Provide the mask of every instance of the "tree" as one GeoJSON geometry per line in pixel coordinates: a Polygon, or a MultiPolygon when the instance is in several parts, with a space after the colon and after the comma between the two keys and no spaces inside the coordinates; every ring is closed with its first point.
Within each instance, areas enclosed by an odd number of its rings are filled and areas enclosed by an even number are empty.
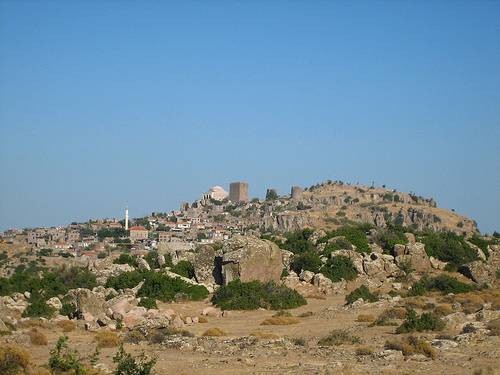
{"type": "Polygon", "coordinates": [[[271,201],[269,200],[274,200],[278,199],[278,195],[275,189],[268,189],[266,193],[266,200],[271,201]]]}

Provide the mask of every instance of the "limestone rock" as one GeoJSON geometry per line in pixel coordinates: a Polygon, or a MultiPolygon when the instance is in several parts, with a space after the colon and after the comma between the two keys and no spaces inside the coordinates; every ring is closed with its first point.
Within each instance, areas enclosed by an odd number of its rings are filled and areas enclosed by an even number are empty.
{"type": "Polygon", "coordinates": [[[224,243],[222,250],[223,254],[222,265],[222,272],[224,285],[238,278],[244,282],[255,280],[265,281],[279,281],[281,276],[283,266],[282,259],[282,254],[278,246],[270,241],[260,239],[256,237],[236,235],[224,243]]]}
{"type": "Polygon", "coordinates": [[[88,289],[82,288],[78,288],[69,291],[67,295],[71,297],[79,312],[83,314],[88,313],[92,315],[96,318],[106,316],[107,304],[104,298],[94,293],[88,289]]]}
{"type": "Polygon", "coordinates": [[[216,317],[220,317],[221,315],[221,310],[217,308],[210,306],[211,307],[207,307],[202,310],[202,314],[203,316],[216,317]]]}
{"type": "Polygon", "coordinates": [[[302,281],[309,283],[313,280],[315,274],[314,273],[314,272],[309,271],[305,270],[301,270],[303,271],[299,274],[299,279],[302,281]]]}
{"type": "Polygon", "coordinates": [[[492,266],[481,260],[478,260],[473,262],[466,264],[460,267],[459,272],[463,274],[475,282],[479,284],[487,284],[491,285],[496,279],[496,270],[492,266]]]}
{"type": "Polygon", "coordinates": [[[315,245],[317,244],[318,240],[326,236],[327,234],[324,230],[320,229],[316,230],[315,230],[308,239],[308,241],[315,245]]]}
{"type": "Polygon", "coordinates": [[[345,256],[349,258],[353,263],[355,268],[359,275],[360,274],[364,274],[365,272],[363,266],[363,255],[360,253],[354,250],[339,250],[338,251],[334,251],[331,255],[332,257],[337,256],[345,256]]]}
{"type": "Polygon", "coordinates": [[[221,255],[217,256],[215,249],[211,245],[206,245],[200,247],[196,252],[194,258],[193,266],[196,279],[199,283],[210,284],[222,284],[221,263],[221,255]]]}
{"type": "Polygon", "coordinates": [[[447,262],[440,261],[440,260],[432,256],[428,257],[432,267],[433,268],[439,270],[444,270],[447,264],[447,262]]]}
{"type": "Polygon", "coordinates": [[[151,269],[150,265],[148,263],[144,258],[137,258],[137,262],[138,266],[139,269],[145,271],[150,271],[151,269]]]}
{"type": "Polygon", "coordinates": [[[46,303],[47,305],[55,309],[56,310],[60,310],[62,307],[62,303],[59,299],[58,297],[53,297],[46,301],[46,303]]]}
{"type": "Polygon", "coordinates": [[[417,242],[413,244],[409,244],[405,246],[405,251],[403,255],[396,255],[395,260],[397,265],[400,266],[406,263],[412,264],[410,265],[415,271],[420,273],[429,271],[431,268],[431,264],[428,256],[425,250],[424,244],[417,242]]]}

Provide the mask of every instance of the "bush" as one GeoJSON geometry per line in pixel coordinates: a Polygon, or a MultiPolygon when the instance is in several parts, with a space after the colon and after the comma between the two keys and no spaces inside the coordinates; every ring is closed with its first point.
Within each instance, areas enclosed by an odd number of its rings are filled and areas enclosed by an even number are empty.
{"type": "Polygon", "coordinates": [[[292,270],[299,274],[303,270],[312,271],[310,272],[318,273],[322,265],[322,261],[321,261],[320,257],[316,251],[309,251],[293,255],[292,260],[290,266],[292,270]]]}
{"type": "Polygon", "coordinates": [[[307,252],[315,251],[315,247],[308,239],[312,234],[314,230],[307,228],[289,233],[286,236],[286,241],[283,243],[277,242],[278,246],[286,250],[288,250],[296,254],[307,252]]]}
{"type": "Polygon", "coordinates": [[[141,272],[137,271],[132,271],[130,272],[126,272],[121,274],[117,276],[108,278],[106,285],[107,288],[113,288],[116,290],[133,288],[139,284],[145,278],[145,274],[141,272]]]}
{"type": "Polygon", "coordinates": [[[118,258],[113,261],[114,264],[127,264],[131,266],[136,268],[138,267],[137,258],[125,253],[122,253],[118,258]]]}
{"type": "Polygon", "coordinates": [[[361,348],[357,348],[355,352],[357,356],[364,356],[373,355],[373,349],[369,347],[359,347],[361,348]]]}
{"type": "Polygon", "coordinates": [[[204,286],[198,285],[194,285],[187,283],[179,278],[172,278],[160,273],[154,272],[144,272],[145,277],[143,285],[139,291],[137,296],[153,298],[165,302],[170,302],[176,300],[176,294],[182,293],[190,300],[202,300],[208,296],[208,291],[204,286]]]}
{"type": "Polygon", "coordinates": [[[369,314],[359,314],[356,320],[358,322],[372,322],[376,319],[375,318],[373,315],[369,314]]]}
{"type": "Polygon", "coordinates": [[[279,285],[273,282],[263,283],[259,281],[242,282],[238,279],[229,283],[225,286],[221,286],[213,295],[211,302],[224,310],[252,310],[260,308],[272,309],[277,310],[294,308],[306,304],[305,299],[297,292],[285,286],[279,285]]]}
{"type": "Polygon", "coordinates": [[[12,344],[3,344],[0,348],[0,374],[9,375],[15,375],[20,373],[28,368],[30,361],[30,356],[29,352],[19,346],[12,344]]]}
{"type": "Polygon", "coordinates": [[[261,324],[262,325],[290,325],[299,323],[301,321],[298,318],[289,316],[274,316],[264,320],[261,324]]]}
{"type": "Polygon", "coordinates": [[[95,337],[95,339],[98,348],[109,348],[118,346],[120,344],[120,340],[117,335],[113,332],[105,331],[101,331],[103,332],[98,332],[95,337]]]}
{"type": "Polygon", "coordinates": [[[479,247],[487,257],[489,257],[489,253],[488,246],[490,245],[499,244],[499,242],[496,238],[491,240],[481,237],[477,234],[474,234],[469,240],[471,243],[479,247]]]}
{"type": "Polygon", "coordinates": [[[67,343],[68,337],[66,336],[61,336],[56,344],[55,348],[50,351],[49,363],[49,367],[51,371],[57,374],[66,372],[73,371],[75,375],[83,374],[85,370],[80,357],[76,351],[69,348],[67,343]]]}
{"type": "Polygon", "coordinates": [[[76,305],[75,305],[72,303],[63,303],[61,308],[59,311],[60,314],[71,318],[76,313],[77,309],[76,305]]]}
{"type": "Polygon", "coordinates": [[[471,262],[478,259],[477,253],[465,242],[464,238],[452,232],[429,232],[424,234],[422,241],[425,245],[425,249],[428,255],[448,263],[448,270],[456,270],[460,265],[471,262]]]}
{"type": "Polygon", "coordinates": [[[443,294],[454,293],[454,294],[465,293],[475,290],[475,286],[473,285],[464,283],[459,281],[455,278],[444,274],[431,278],[424,277],[419,281],[413,284],[409,295],[416,296],[424,295],[427,292],[433,290],[442,292],[443,294]]]}
{"type": "Polygon", "coordinates": [[[331,253],[335,251],[347,249],[348,250],[352,249],[352,245],[349,241],[344,238],[338,238],[332,242],[328,243],[322,253],[322,255],[327,256],[325,257],[330,257],[331,253]]]}
{"type": "Polygon", "coordinates": [[[30,338],[30,340],[33,345],[44,346],[48,344],[48,341],[46,336],[41,332],[34,328],[27,333],[30,338]]]}
{"type": "Polygon", "coordinates": [[[331,231],[327,236],[322,238],[319,242],[327,242],[331,238],[339,236],[343,236],[348,241],[352,244],[356,246],[357,251],[364,253],[370,252],[369,244],[366,235],[367,230],[372,226],[360,224],[358,225],[352,225],[346,226],[339,228],[332,232],[331,231]]]}
{"type": "Polygon", "coordinates": [[[149,358],[143,353],[139,356],[135,358],[129,353],[126,353],[123,348],[123,346],[120,346],[119,350],[113,358],[113,362],[117,364],[117,367],[113,375],[150,375],[152,372],[152,370],[156,363],[156,358],[149,358]]]}
{"type": "Polygon", "coordinates": [[[412,309],[408,309],[406,319],[401,326],[397,327],[396,333],[405,333],[417,331],[419,332],[426,331],[441,331],[445,327],[445,323],[436,315],[433,313],[423,313],[419,318],[416,312],[412,309]]]}
{"type": "Polygon", "coordinates": [[[422,354],[430,358],[435,359],[437,354],[436,352],[429,343],[423,340],[411,336],[400,341],[393,340],[391,341],[386,341],[385,345],[385,349],[401,351],[404,356],[409,356],[415,354],[422,354]]]}
{"type": "Polygon", "coordinates": [[[139,302],[138,305],[139,306],[145,307],[147,309],[157,309],[157,304],[155,299],[153,298],[146,297],[142,297],[139,302]]]}
{"type": "Polygon", "coordinates": [[[345,256],[336,256],[329,259],[326,263],[320,270],[324,275],[334,282],[338,282],[344,279],[348,281],[355,279],[357,276],[357,272],[351,259],[345,256]]]}
{"type": "Polygon", "coordinates": [[[390,254],[392,253],[393,249],[396,244],[407,244],[408,241],[405,235],[406,229],[401,226],[392,225],[388,225],[387,227],[378,231],[375,236],[374,240],[377,244],[383,248],[385,253],[390,254]]]}
{"type": "Polygon", "coordinates": [[[318,346],[338,346],[344,344],[356,344],[361,342],[360,338],[352,335],[345,330],[332,330],[328,336],[321,338],[318,342],[318,346]]]}
{"type": "Polygon", "coordinates": [[[490,335],[495,336],[500,336],[500,318],[496,318],[498,319],[490,320],[492,321],[488,322],[487,327],[490,331],[490,335]]]}
{"type": "Polygon", "coordinates": [[[190,279],[195,277],[194,268],[192,264],[188,261],[181,261],[176,264],[176,265],[172,267],[170,271],[175,273],[179,275],[190,279]]]}
{"type": "Polygon", "coordinates": [[[43,298],[37,293],[33,293],[29,300],[30,304],[28,306],[24,311],[22,315],[24,317],[41,317],[50,318],[54,315],[55,309],[47,305],[44,298],[43,298]]]}
{"type": "Polygon", "coordinates": [[[57,326],[62,329],[63,332],[68,332],[73,331],[76,327],[76,323],[70,320],[61,320],[57,322],[57,326]]]}
{"type": "Polygon", "coordinates": [[[360,298],[361,298],[366,302],[374,302],[378,301],[378,297],[372,293],[370,291],[364,284],[356,289],[346,296],[346,300],[347,304],[351,304],[360,298]]]}
{"type": "Polygon", "coordinates": [[[202,336],[212,337],[216,337],[225,336],[226,334],[224,331],[218,328],[210,328],[203,333],[202,336]]]}

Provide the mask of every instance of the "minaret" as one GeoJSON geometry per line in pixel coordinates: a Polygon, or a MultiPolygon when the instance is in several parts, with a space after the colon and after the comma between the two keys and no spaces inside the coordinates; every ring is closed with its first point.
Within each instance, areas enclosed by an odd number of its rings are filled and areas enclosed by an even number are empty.
{"type": "Polygon", "coordinates": [[[126,207],[125,212],[125,230],[128,230],[129,219],[128,208],[129,207],[126,207]]]}

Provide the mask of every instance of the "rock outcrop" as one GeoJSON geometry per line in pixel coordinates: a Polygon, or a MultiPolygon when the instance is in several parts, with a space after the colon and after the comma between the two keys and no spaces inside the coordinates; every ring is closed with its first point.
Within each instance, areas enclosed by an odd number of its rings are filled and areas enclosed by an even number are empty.
{"type": "Polygon", "coordinates": [[[411,268],[417,272],[425,272],[429,271],[432,267],[431,263],[427,254],[423,243],[415,242],[416,243],[411,243],[404,246],[404,249],[402,249],[401,245],[396,245],[394,250],[395,260],[396,264],[400,267],[406,264],[412,265],[411,268]]]}
{"type": "Polygon", "coordinates": [[[255,280],[266,281],[279,281],[283,267],[282,254],[277,245],[270,241],[260,239],[253,236],[245,236],[237,235],[224,243],[222,250],[223,255],[222,262],[222,273],[224,285],[237,278],[244,282],[255,280]]]}

